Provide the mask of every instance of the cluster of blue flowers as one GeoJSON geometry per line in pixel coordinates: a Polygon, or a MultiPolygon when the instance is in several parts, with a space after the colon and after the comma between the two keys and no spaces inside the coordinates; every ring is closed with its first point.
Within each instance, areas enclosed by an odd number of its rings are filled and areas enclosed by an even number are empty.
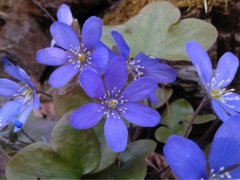
{"type": "MultiPolygon", "coordinates": [[[[49,84],[54,88],[62,88],[70,82],[76,80],[88,96],[92,98],[92,102],[85,104],[73,112],[70,117],[70,123],[72,127],[81,130],[91,128],[98,124],[101,120],[105,118],[104,135],[109,146],[115,153],[125,150],[128,140],[128,134],[127,125],[123,122],[126,120],[136,125],[146,127],[154,127],[160,123],[160,114],[154,109],[141,103],[146,98],[157,104],[155,93],[159,83],[170,83],[175,81],[177,74],[175,69],[161,62],[158,58],[152,57],[140,52],[134,57],[130,57],[130,48],[120,33],[116,31],[111,32],[112,37],[116,44],[117,51],[114,51],[101,42],[102,28],[102,20],[92,15],[83,25],[80,37],[72,27],[74,20],[69,7],[64,4],[58,9],[57,16],[58,20],[51,25],[50,30],[52,39],[50,47],[37,51],[36,60],[41,64],[52,66],[60,66],[50,75],[49,84]]],[[[240,177],[240,115],[240,94],[234,93],[234,89],[225,89],[233,80],[239,65],[238,57],[229,52],[225,53],[219,61],[215,72],[213,73],[211,62],[206,52],[197,42],[189,41],[186,45],[186,51],[197,71],[215,112],[224,123],[215,135],[210,151],[208,161],[200,148],[192,141],[180,136],[172,135],[168,140],[164,148],[164,154],[169,165],[176,175],[181,179],[228,179],[240,177]]],[[[5,78],[0,78],[0,95],[10,99],[0,110],[0,130],[11,123],[15,124],[15,131],[22,128],[32,109],[39,109],[40,105],[39,99],[34,85],[24,70],[12,64],[6,57],[3,61],[5,71],[12,77],[19,81],[18,83],[5,78]]]]}
{"type": "Polygon", "coordinates": [[[201,149],[192,141],[181,136],[173,135],[169,137],[164,148],[164,155],[169,165],[179,179],[234,179],[240,178],[240,115],[239,117],[240,109],[240,94],[234,93],[234,89],[226,89],[225,87],[231,83],[235,76],[239,65],[239,60],[235,55],[229,52],[225,53],[220,59],[215,72],[213,74],[210,58],[204,49],[197,42],[189,41],[186,45],[186,50],[188,55],[196,69],[209,98],[210,98],[213,109],[218,116],[224,123],[218,130],[211,145],[211,148],[209,152],[208,160],[206,160],[205,156],[201,149]]]}
{"type": "Polygon", "coordinates": [[[62,65],[52,73],[49,79],[50,85],[55,88],[60,88],[64,86],[74,78],[77,74],[78,80],[80,85],[88,96],[93,99],[93,102],[84,105],[71,114],[70,119],[71,126],[78,129],[86,129],[94,127],[101,119],[105,118],[104,132],[107,142],[112,150],[116,152],[122,151],[127,147],[128,133],[127,127],[124,122],[125,119],[134,124],[146,127],[153,127],[160,123],[160,115],[156,110],[138,102],[148,98],[157,104],[157,100],[155,93],[158,83],[166,83],[175,81],[176,77],[176,71],[169,66],[161,63],[159,59],[150,57],[141,52],[134,58],[130,58],[130,49],[120,33],[113,31],[112,36],[118,48],[118,52],[114,52],[110,49],[100,40],[102,33],[102,21],[98,18],[93,16],[86,20],[82,28],[81,37],[80,39],[76,31],[70,26],[73,21],[71,12],[66,5],[62,5],[58,11],[58,21],[53,23],[50,28],[51,34],[53,39],[52,42],[53,47],[49,47],[38,51],[36,57],[37,61],[42,64],[54,66],[62,65]]]}

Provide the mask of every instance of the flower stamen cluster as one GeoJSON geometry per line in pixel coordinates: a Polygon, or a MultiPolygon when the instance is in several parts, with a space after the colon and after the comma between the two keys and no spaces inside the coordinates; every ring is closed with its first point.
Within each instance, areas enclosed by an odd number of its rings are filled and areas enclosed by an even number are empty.
{"type": "Polygon", "coordinates": [[[72,47],[69,51],[70,53],[68,57],[68,61],[66,61],[70,64],[76,65],[74,66],[74,70],[78,70],[80,72],[86,67],[90,65],[91,65],[92,55],[91,51],[86,48],[82,47],[84,46],[82,44],[81,47],[73,47],[73,45],[71,45],[72,47]]]}
{"type": "Polygon", "coordinates": [[[144,71],[142,71],[146,68],[139,63],[141,63],[141,59],[131,59],[127,61],[128,68],[130,73],[133,75],[134,79],[135,80],[143,76],[144,76],[144,71]]]}
{"type": "Polygon", "coordinates": [[[229,171],[226,171],[224,167],[221,167],[218,172],[217,170],[216,173],[214,169],[211,169],[209,177],[210,180],[214,180],[225,179],[232,179],[232,176],[231,176],[229,171]]]}

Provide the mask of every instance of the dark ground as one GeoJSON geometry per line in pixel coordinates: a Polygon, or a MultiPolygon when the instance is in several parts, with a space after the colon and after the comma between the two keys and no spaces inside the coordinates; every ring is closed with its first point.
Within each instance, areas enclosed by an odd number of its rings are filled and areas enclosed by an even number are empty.
{"type": "MultiPolygon", "coordinates": [[[[137,13],[140,9],[153,0],[55,0],[51,1],[45,0],[0,0],[0,56],[6,55],[16,62],[29,73],[40,88],[48,88],[45,82],[53,69],[38,64],[35,60],[35,54],[37,50],[49,46],[50,40],[49,27],[53,21],[43,11],[41,7],[47,10],[54,18],[58,7],[64,2],[71,6],[74,16],[78,19],[81,24],[91,15],[96,15],[102,17],[105,24],[118,24],[125,21],[137,13]]],[[[227,4],[225,0],[212,1],[204,9],[203,1],[169,0],[179,7],[182,13],[183,17],[194,17],[206,20],[214,25],[217,29],[219,33],[218,39],[214,45],[209,51],[211,57],[214,65],[224,52],[231,51],[240,57],[240,0],[229,0],[227,4]]],[[[176,63],[171,61],[171,65],[178,69],[179,74],[178,79],[172,86],[174,93],[172,99],[183,98],[187,99],[195,108],[203,95],[197,81],[197,77],[194,73],[193,77],[189,69],[191,63],[186,62],[176,63]]],[[[173,178],[174,176],[170,175],[167,166],[160,155],[155,155],[147,159],[149,166],[147,178],[155,179],[164,178],[173,178]]],[[[197,137],[209,127],[211,123],[200,126],[200,132],[193,129],[192,138],[197,137]]],[[[240,88],[239,83],[240,75],[239,72],[232,86],[240,93],[240,88]]],[[[0,155],[0,169],[3,169],[5,160],[0,155]]],[[[205,111],[212,111],[206,108],[205,111]]],[[[215,134],[212,131],[211,135],[215,134]]],[[[206,140],[209,141],[210,137],[206,140]]]]}

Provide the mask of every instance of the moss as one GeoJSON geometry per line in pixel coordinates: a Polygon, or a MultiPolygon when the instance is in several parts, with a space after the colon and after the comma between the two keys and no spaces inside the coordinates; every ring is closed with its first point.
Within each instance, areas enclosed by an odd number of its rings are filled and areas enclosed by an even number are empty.
{"type": "MultiPolygon", "coordinates": [[[[122,0],[109,9],[107,11],[103,17],[103,23],[109,25],[113,25],[120,24],[126,21],[130,18],[134,16],[145,6],[150,3],[154,1],[162,1],[160,0],[122,0]]],[[[190,11],[192,9],[196,9],[200,8],[204,9],[205,12],[210,12],[213,7],[219,7],[224,9],[222,10],[226,10],[228,3],[229,0],[167,0],[176,6],[180,8],[186,8],[190,11]]]]}

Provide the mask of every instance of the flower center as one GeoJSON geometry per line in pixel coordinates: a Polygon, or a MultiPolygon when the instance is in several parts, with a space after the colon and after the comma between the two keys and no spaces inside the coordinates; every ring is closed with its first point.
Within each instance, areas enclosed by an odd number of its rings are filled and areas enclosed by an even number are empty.
{"type": "Polygon", "coordinates": [[[79,53],[77,57],[78,57],[78,59],[81,63],[85,62],[86,58],[85,54],[81,53],[79,53]]]}
{"type": "Polygon", "coordinates": [[[118,101],[114,99],[110,100],[108,102],[108,107],[112,109],[116,108],[116,107],[118,103],[118,101]]]}
{"type": "Polygon", "coordinates": [[[221,89],[211,89],[210,94],[212,98],[219,100],[224,100],[223,96],[226,96],[227,98],[227,95],[231,95],[235,90],[236,89],[230,89],[226,90],[225,88],[221,89]]]}
{"type": "Polygon", "coordinates": [[[129,101],[122,96],[121,95],[121,90],[117,90],[117,89],[115,86],[114,89],[110,91],[107,91],[104,95],[104,96],[99,98],[99,100],[102,106],[101,107],[104,112],[104,113],[107,117],[107,119],[110,115],[114,118],[119,117],[118,113],[125,113],[127,109],[127,108],[120,106],[127,102],[129,101]]]}
{"type": "Polygon", "coordinates": [[[143,68],[144,70],[144,66],[139,65],[139,64],[141,61],[142,60],[131,59],[130,60],[129,59],[127,63],[128,67],[128,72],[132,74],[134,78],[134,79],[138,79],[140,77],[144,75],[143,68]]]}
{"type": "Polygon", "coordinates": [[[69,50],[70,54],[68,57],[68,63],[71,64],[75,65],[74,68],[74,69],[78,69],[80,71],[84,70],[83,69],[91,64],[92,55],[91,51],[90,51],[86,48],[82,47],[84,46],[82,45],[79,47],[71,47],[70,52],[69,50]]]}
{"type": "Polygon", "coordinates": [[[20,92],[13,95],[20,101],[18,102],[20,102],[24,104],[26,104],[31,101],[34,97],[34,93],[32,89],[28,86],[25,84],[20,84],[24,87],[22,87],[17,91],[20,92]]]}
{"type": "Polygon", "coordinates": [[[219,89],[212,89],[210,93],[211,95],[214,99],[218,99],[221,98],[222,94],[221,90],[219,89]]]}

